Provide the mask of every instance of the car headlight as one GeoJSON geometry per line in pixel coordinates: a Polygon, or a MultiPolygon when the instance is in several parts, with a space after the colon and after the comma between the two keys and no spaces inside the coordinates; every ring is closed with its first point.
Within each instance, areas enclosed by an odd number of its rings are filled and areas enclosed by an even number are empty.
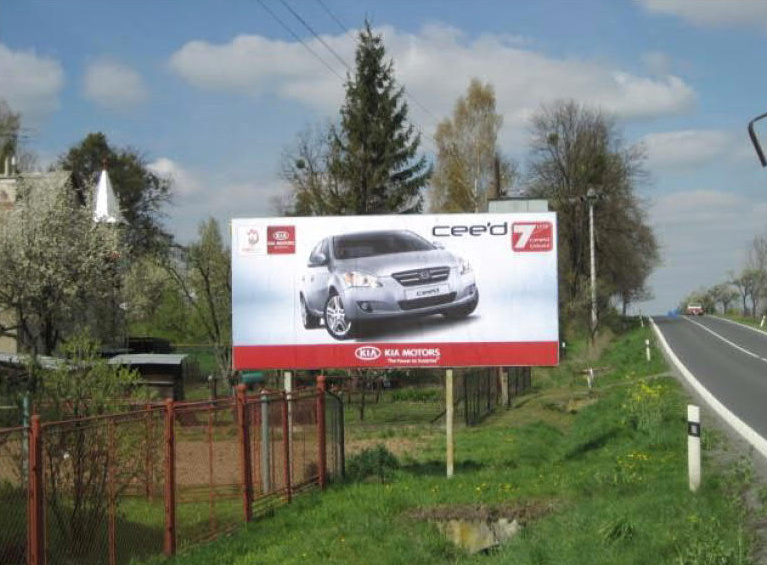
{"type": "Polygon", "coordinates": [[[380,282],[377,277],[367,273],[353,271],[344,273],[344,281],[347,287],[361,287],[374,288],[383,286],[380,282]]]}
{"type": "Polygon", "coordinates": [[[461,258],[460,263],[460,275],[463,275],[468,274],[472,272],[472,269],[470,263],[466,260],[461,258]]]}

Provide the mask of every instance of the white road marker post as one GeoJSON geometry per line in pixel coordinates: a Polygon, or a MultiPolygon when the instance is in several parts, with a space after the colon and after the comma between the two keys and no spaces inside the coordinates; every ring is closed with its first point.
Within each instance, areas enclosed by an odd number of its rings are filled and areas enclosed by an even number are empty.
{"type": "Polygon", "coordinates": [[[646,338],[645,342],[646,358],[649,363],[651,360],[650,340],[646,338]]]}
{"type": "Polygon", "coordinates": [[[696,492],[700,486],[701,482],[701,462],[700,439],[701,432],[699,407],[694,405],[688,405],[688,459],[689,487],[692,492],[696,492]]]}
{"type": "Polygon", "coordinates": [[[764,327],[767,316],[763,315],[761,319],[760,326],[760,328],[764,327]]]}
{"type": "Polygon", "coordinates": [[[453,428],[454,420],[453,397],[453,369],[446,369],[445,397],[446,401],[446,470],[447,478],[451,478],[454,473],[454,445],[453,428]]]}
{"type": "Polygon", "coordinates": [[[589,367],[587,377],[588,388],[591,389],[593,388],[594,376],[594,371],[593,367],[589,367]]]}
{"type": "Polygon", "coordinates": [[[640,323],[642,328],[644,328],[644,324],[643,317],[640,311],[639,316],[640,323]]]}

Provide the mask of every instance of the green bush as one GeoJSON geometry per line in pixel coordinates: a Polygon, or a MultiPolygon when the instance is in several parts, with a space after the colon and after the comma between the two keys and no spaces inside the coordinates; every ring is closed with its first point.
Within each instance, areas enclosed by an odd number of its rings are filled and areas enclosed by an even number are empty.
{"type": "Polygon", "coordinates": [[[379,444],[374,447],[365,449],[349,458],[346,463],[346,472],[349,479],[355,481],[361,481],[371,477],[377,477],[383,484],[391,472],[400,466],[396,457],[383,444],[379,444]]]}

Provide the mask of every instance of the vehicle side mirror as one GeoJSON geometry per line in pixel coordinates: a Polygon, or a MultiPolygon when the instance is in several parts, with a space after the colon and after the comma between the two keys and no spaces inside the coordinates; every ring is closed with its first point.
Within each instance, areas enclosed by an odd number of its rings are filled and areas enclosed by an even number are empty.
{"type": "Polygon", "coordinates": [[[432,241],[432,245],[433,244],[435,248],[440,249],[444,249],[444,245],[440,242],[438,241],[432,241]]]}
{"type": "Polygon", "coordinates": [[[323,253],[317,253],[309,262],[309,267],[316,267],[326,265],[328,264],[328,260],[327,256],[323,253]]]}

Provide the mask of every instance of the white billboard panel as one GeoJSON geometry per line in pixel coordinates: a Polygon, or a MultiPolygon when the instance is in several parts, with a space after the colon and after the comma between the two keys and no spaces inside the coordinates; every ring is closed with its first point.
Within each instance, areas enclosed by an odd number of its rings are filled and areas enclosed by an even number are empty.
{"type": "Polygon", "coordinates": [[[306,369],[365,367],[551,366],[558,362],[557,230],[555,213],[362,216],[235,219],[232,223],[233,366],[236,370],[263,368],[306,369]]]}

